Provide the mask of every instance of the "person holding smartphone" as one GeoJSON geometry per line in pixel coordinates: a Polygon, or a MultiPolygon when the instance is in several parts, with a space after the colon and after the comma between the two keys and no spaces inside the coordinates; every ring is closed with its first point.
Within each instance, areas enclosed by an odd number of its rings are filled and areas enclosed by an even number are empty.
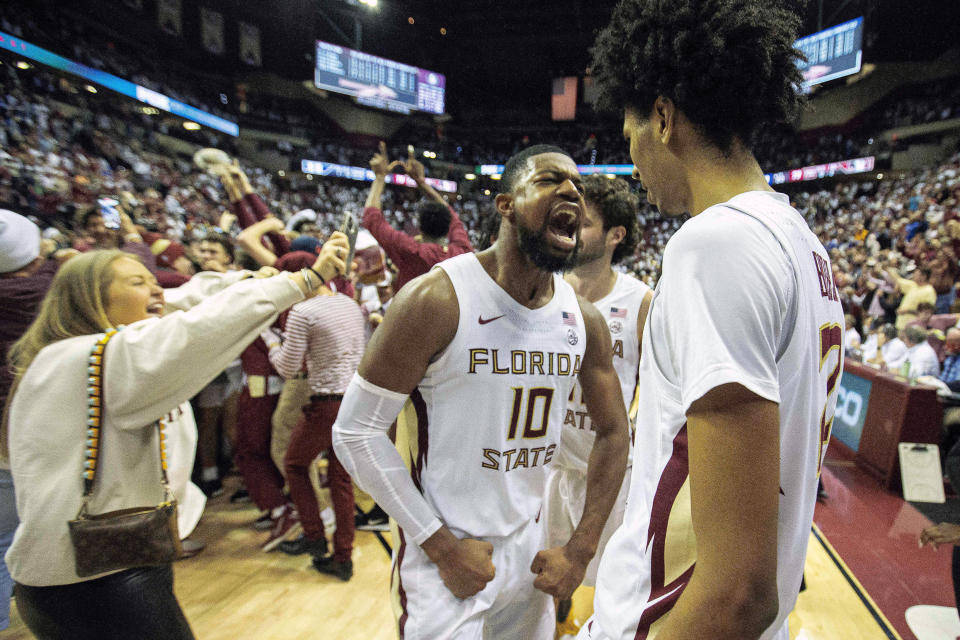
{"type": "Polygon", "coordinates": [[[120,249],[135,254],[152,273],[157,273],[156,259],[142,237],[117,196],[110,195],[98,198],[96,207],[81,211],[75,219],[75,231],[82,237],[74,243],[72,247],[82,252],[105,249],[120,249]]]}

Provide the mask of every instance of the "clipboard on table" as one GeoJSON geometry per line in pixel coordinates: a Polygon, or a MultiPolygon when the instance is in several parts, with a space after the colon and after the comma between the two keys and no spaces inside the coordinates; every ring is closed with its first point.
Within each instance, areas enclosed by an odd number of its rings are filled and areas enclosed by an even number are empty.
{"type": "Polygon", "coordinates": [[[945,499],[942,470],[940,460],[939,448],[936,444],[916,443],[899,443],[898,449],[904,500],[915,502],[944,503],[945,499]]]}

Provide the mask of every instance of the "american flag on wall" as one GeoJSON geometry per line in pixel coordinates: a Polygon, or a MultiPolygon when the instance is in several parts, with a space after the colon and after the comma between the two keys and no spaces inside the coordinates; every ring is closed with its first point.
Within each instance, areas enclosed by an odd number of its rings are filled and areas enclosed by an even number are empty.
{"type": "Polygon", "coordinates": [[[563,77],[554,79],[551,98],[552,120],[557,121],[567,121],[574,120],[576,116],[577,92],[578,79],[575,77],[563,77]]]}
{"type": "Polygon", "coordinates": [[[626,318],[627,313],[627,309],[623,308],[611,307],[610,310],[610,317],[615,318],[626,318]]]}
{"type": "Polygon", "coordinates": [[[566,325],[577,326],[576,316],[572,313],[564,311],[562,313],[562,324],[566,325]]]}

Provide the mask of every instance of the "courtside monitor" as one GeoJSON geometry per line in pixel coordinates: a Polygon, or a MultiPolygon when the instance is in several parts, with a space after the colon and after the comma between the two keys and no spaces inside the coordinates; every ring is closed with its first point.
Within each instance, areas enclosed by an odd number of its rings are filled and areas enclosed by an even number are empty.
{"type": "Polygon", "coordinates": [[[322,41],[316,41],[315,85],[319,88],[356,97],[358,104],[405,113],[415,110],[436,114],[443,114],[445,106],[445,76],[439,73],[379,57],[322,41]]]}
{"type": "Polygon", "coordinates": [[[808,88],[816,84],[857,73],[861,70],[862,60],[863,16],[796,40],[794,46],[802,51],[807,59],[799,64],[804,79],[803,87],[808,88]]]}

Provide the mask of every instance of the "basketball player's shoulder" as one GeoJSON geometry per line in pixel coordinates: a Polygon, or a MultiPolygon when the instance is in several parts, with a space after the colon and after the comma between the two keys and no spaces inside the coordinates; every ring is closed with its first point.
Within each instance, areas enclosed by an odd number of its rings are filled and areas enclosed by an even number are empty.
{"type": "Polygon", "coordinates": [[[628,273],[621,272],[616,285],[617,290],[626,293],[639,293],[641,296],[651,289],[649,286],[634,276],[628,273]]]}
{"type": "Polygon", "coordinates": [[[390,308],[390,316],[401,316],[423,323],[449,325],[455,328],[459,320],[459,307],[456,292],[450,277],[441,268],[434,268],[428,272],[409,281],[395,295],[390,308]]]}

